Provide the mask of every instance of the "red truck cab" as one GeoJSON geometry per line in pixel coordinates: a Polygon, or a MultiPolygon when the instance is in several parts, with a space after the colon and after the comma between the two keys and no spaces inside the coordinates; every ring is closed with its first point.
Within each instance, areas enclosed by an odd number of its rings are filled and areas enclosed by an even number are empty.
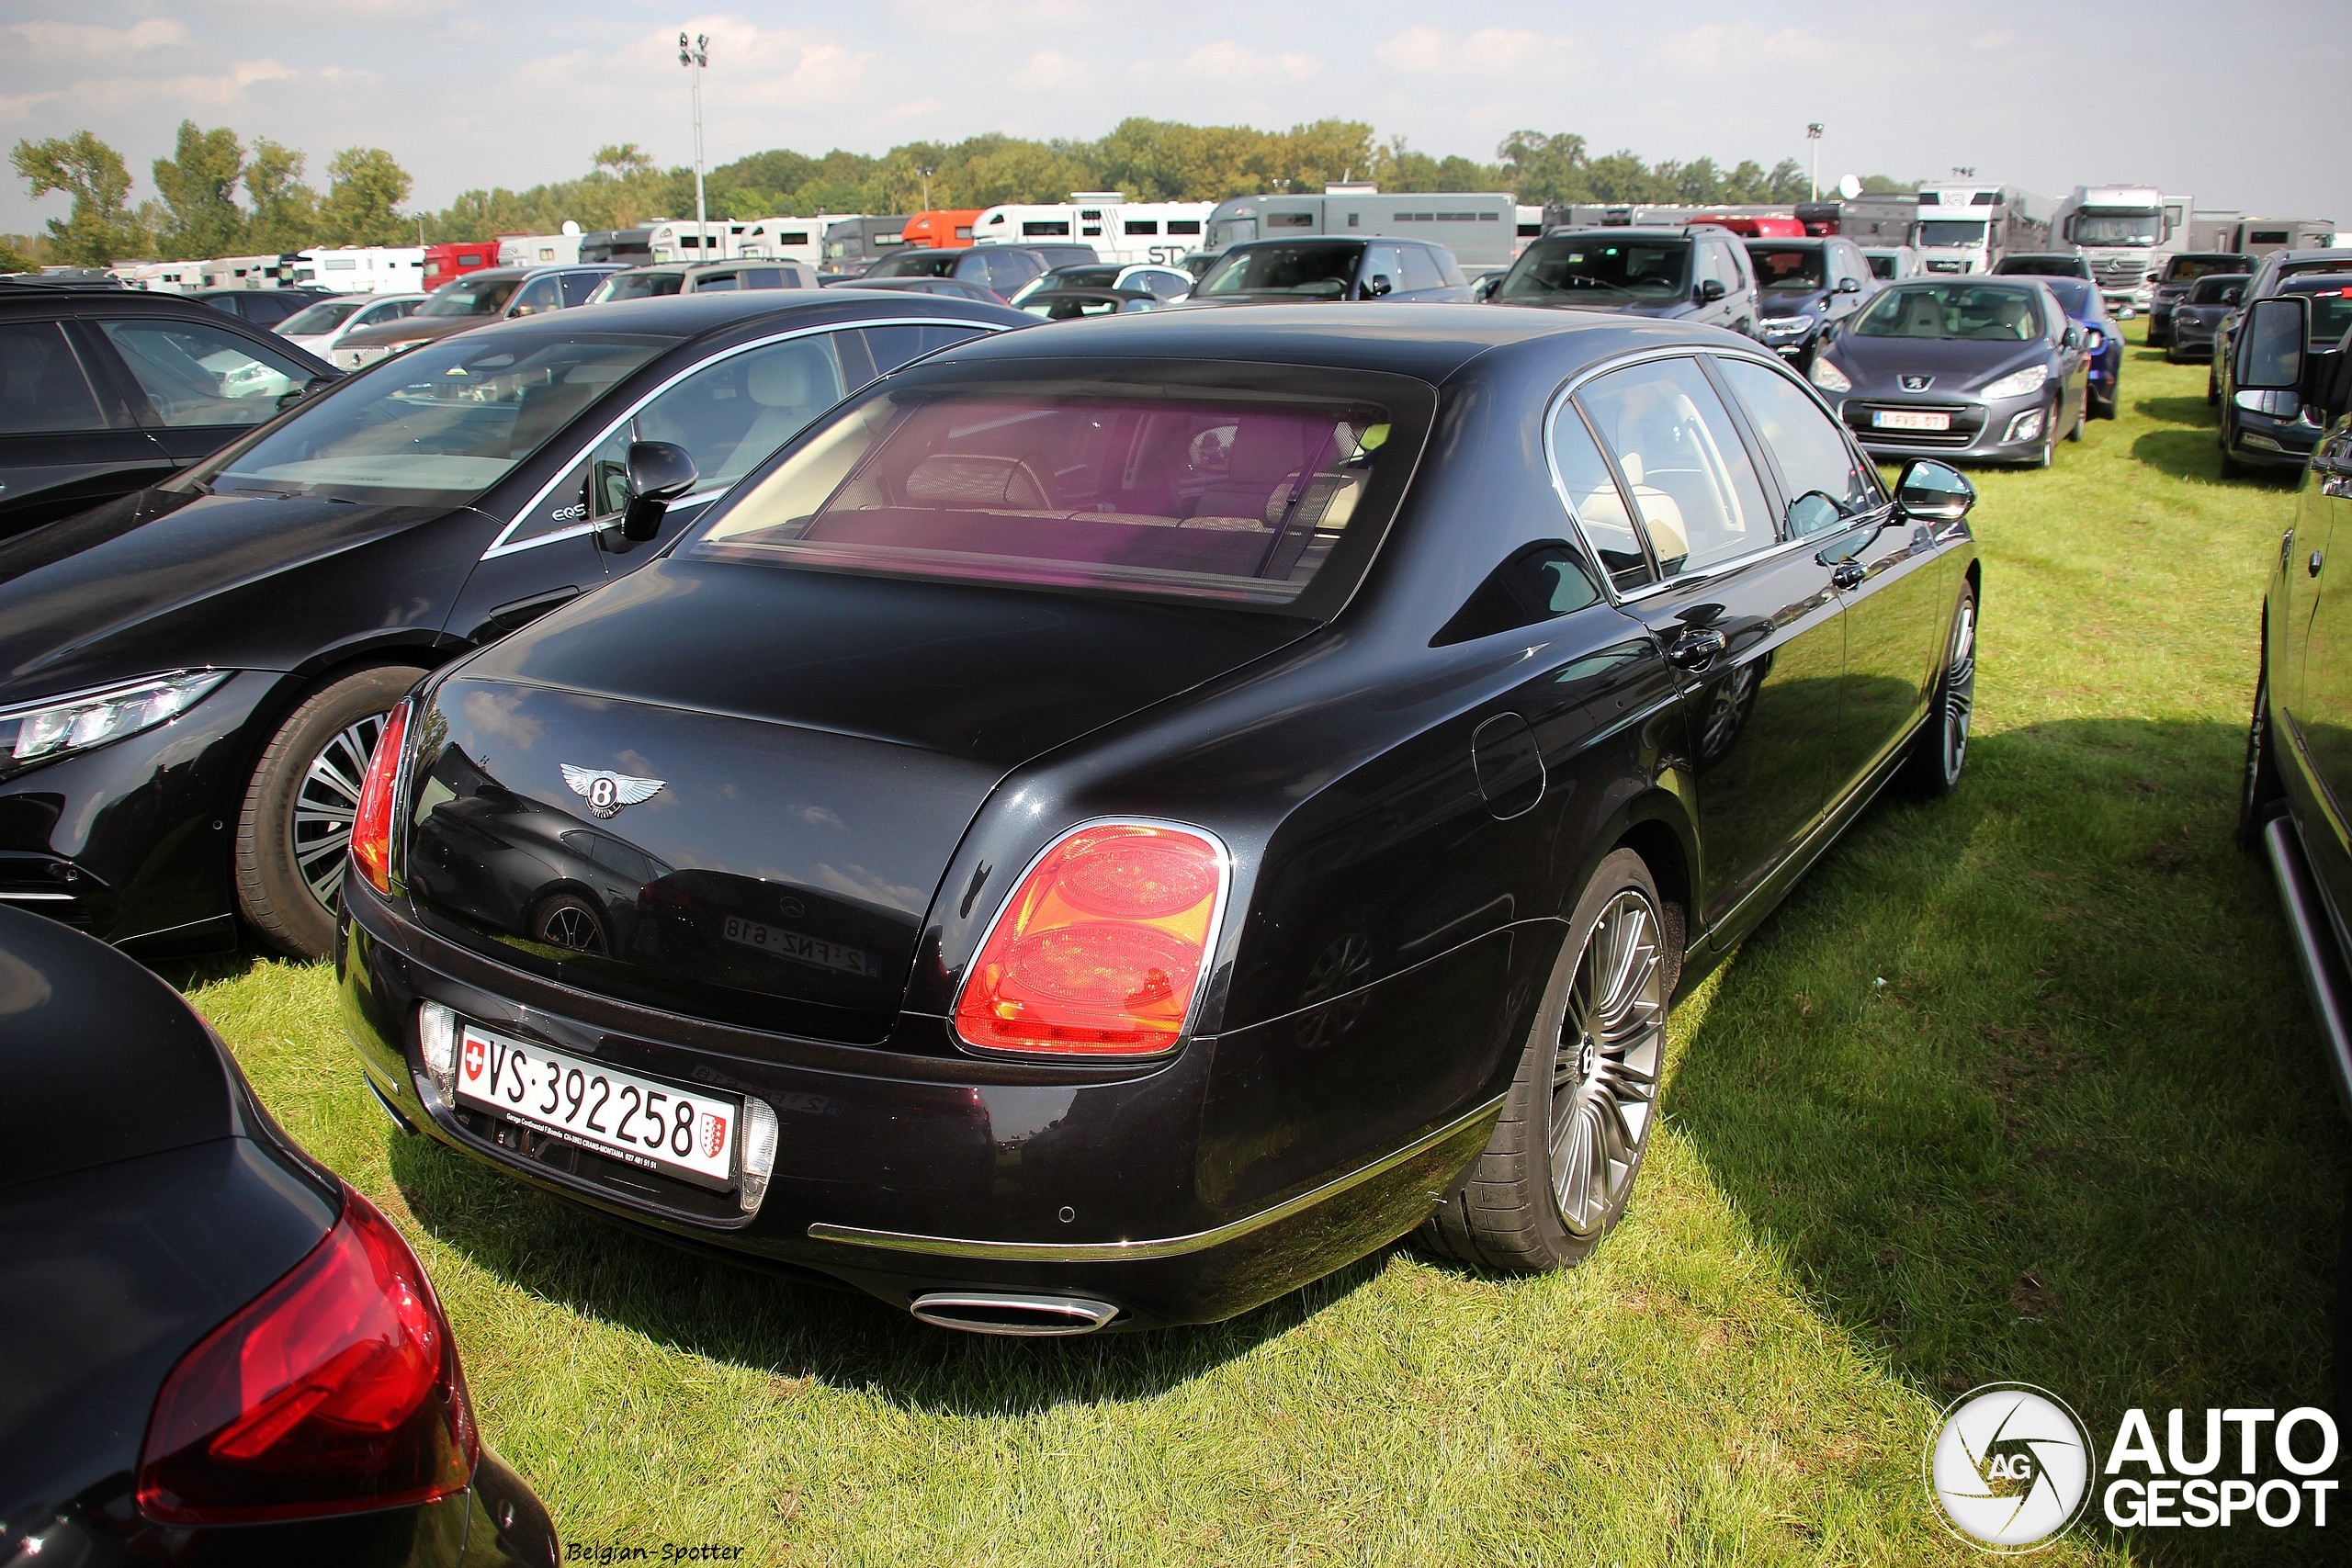
{"type": "Polygon", "coordinates": [[[983,209],[933,209],[918,213],[910,218],[903,229],[904,243],[910,248],[953,249],[969,247],[973,242],[973,226],[983,209]]]}
{"type": "Polygon", "coordinates": [[[1804,237],[1808,231],[1805,225],[1794,219],[1770,216],[1700,214],[1689,220],[1690,223],[1717,225],[1744,237],[1753,239],[1804,237]]]}
{"type": "Polygon", "coordinates": [[[498,265],[498,245],[495,240],[436,244],[424,248],[423,267],[423,288],[428,293],[465,274],[498,265]]]}

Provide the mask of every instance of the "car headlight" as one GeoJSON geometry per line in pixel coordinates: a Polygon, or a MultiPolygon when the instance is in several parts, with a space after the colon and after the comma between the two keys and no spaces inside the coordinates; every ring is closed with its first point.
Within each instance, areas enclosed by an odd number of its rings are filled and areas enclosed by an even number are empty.
{"type": "Polygon", "coordinates": [[[1792,316],[1766,317],[1761,320],[1761,326],[1767,335],[1785,336],[1798,334],[1809,330],[1816,324],[1818,318],[1810,313],[1800,313],[1792,316]]]}
{"type": "Polygon", "coordinates": [[[2027,395],[2040,390],[2048,381],[2049,372],[2045,365],[2034,365],[1998,378],[1984,387],[1980,395],[1990,401],[2027,395]]]}
{"type": "Polygon", "coordinates": [[[229,678],[230,671],[205,670],[182,672],[0,711],[0,773],[89,748],[158,726],[187,711],[229,678]]]}
{"type": "Polygon", "coordinates": [[[1810,378],[1815,386],[1826,391],[1839,393],[1851,391],[1852,384],[1848,377],[1826,356],[1815,358],[1809,373],[1810,378]]]}

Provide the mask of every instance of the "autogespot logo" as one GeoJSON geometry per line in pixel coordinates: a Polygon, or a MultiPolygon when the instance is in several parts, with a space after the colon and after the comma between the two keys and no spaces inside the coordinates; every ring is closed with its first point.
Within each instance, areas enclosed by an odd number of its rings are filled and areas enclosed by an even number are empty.
{"type": "Polygon", "coordinates": [[[2030,1551],[2056,1539],[2081,1517],[2096,1465],[2086,1430],[2072,1410],[2048,1391],[2022,1383],[1996,1383],[1971,1391],[1948,1408],[1928,1447],[1925,1461],[1927,1486],[1955,1530],[1973,1542],[1994,1552],[2030,1551]]]}

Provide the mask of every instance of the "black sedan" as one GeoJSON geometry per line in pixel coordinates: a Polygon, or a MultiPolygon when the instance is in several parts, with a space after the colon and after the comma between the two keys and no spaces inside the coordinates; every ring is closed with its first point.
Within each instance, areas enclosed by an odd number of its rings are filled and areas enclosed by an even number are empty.
{"type": "Polygon", "coordinates": [[[2058,437],[2078,438],[2087,412],[2090,356],[2084,333],[2040,278],[2021,276],[1922,279],[1892,285],[1820,351],[1810,374],[1867,451],[1888,457],[1935,450],[1958,457],[2049,467],[2058,437]]]}
{"type": "Polygon", "coordinates": [[[385,711],[425,671],[643,562],[657,541],[628,527],[623,467],[631,441],[657,437],[679,449],[669,536],[842,394],[943,344],[1032,320],[1001,307],[857,291],[723,292],[615,304],[485,328],[417,349],[337,385],[175,479],[0,545],[0,897],[150,953],[228,945],[240,917],[266,941],[300,956],[325,954],[360,778],[385,711]]]}
{"type": "Polygon", "coordinates": [[[1108,317],[964,344],[854,397],[748,479],[653,564],[440,672],[390,717],[359,809],[342,955],[343,1013],[370,1084],[429,1135],[524,1182],[675,1236],[849,1280],[929,1322],[991,1333],[1061,1333],[1225,1318],[1421,1226],[1430,1245],[1484,1266],[1543,1271],[1581,1258],[1623,1213],[1655,1118],[1668,1011],[1898,773],[1931,796],[1959,781],[1972,703],[1977,570],[1965,479],[1938,462],[1914,463],[1894,496],[1802,379],[1732,333],[1586,313],[1330,304],[1108,317]],[[481,866],[590,828],[642,855],[650,880],[608,899],[594,940],[551,942],[531,886],[492,905],[481,866]]]}
{"type": "MultiPolygon", "coordinates": [[[[2249,373],[2257,362],[2267,363],[2280,354],[2280,345],[2251,337],[2243,329],[2254,306],[2264,301],[2251,283],[2234,320],[2219,330],[2214,363],[2213,400],[2220,405],[2217,435],[2222,475],[2233,478],[2255,470],[2301,469],[2318,444],[2323,427],[2312,418],[2308,400],[2293,387],[2269,387],[2249,373]]],[[[2303,338],[2286,351],[2292,355],[2334,348],[2352,328],[2352,270],[2292,274],[2272,283],[2267,299],[2300,301],[2303,338]]],[[[2267,319],[2285,320],[2287,312],[2281,312],[2267,319]]]]}
{"type": "Polygon", "coordinates": [[[450,1326],[413,1252],[382,1213],[295,1146],[255,1101],[227,1052],[174,992],[127,958],[55,923],[0,908],[0,1099],[25,1111],[0,1170],[0,1561],[11,1563],[555,1563],[559,1547],[547,1513],[527,1486],[480,1441],[450,1326]]]}
{"type": "MultiPolygon", "coordinates": [[[[2219,325],[2237,306],[2249,274],[2217,274],[2198,279],[2173,306],[2165,357],[2171,363],[2211,363],[2219,325]]],[[[2219,401],[2218,378],[2209,375],[2208,401],[2219,401]]]]}

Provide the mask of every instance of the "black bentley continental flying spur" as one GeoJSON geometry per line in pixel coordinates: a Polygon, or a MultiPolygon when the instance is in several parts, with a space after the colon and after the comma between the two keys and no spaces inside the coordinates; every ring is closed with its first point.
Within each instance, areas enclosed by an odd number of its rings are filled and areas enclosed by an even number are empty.
{"type": "MultiPolygon", "coordinates": [[[[1575,1262],[1623,1214],[1653,1127],[1668,1012],[1893,777],[1949,792],[1966,757],[1978,584],[1967,481],[1936,461],[1913,462],[1893,494],[1813,391],[1767,351],[1713,328],[1578,313],[1328,304],[1108,317],[970,342],[886,378],[808,428],[638,571],[438,671],[388,716],[357,811],[340,958],[344,1012],[369,1083],[420,1130],[521,1181],[678,1238],[845,1280],[934,1325],[1034,1335],[1214,1320],[1245,1310],[1419,1227],[1430,1245],[1482,1266],[1534,1272],[1575,1262]]],[[[650,441],[631,450],[632,491],[655,508],[679,457],[650,441]]]]}

